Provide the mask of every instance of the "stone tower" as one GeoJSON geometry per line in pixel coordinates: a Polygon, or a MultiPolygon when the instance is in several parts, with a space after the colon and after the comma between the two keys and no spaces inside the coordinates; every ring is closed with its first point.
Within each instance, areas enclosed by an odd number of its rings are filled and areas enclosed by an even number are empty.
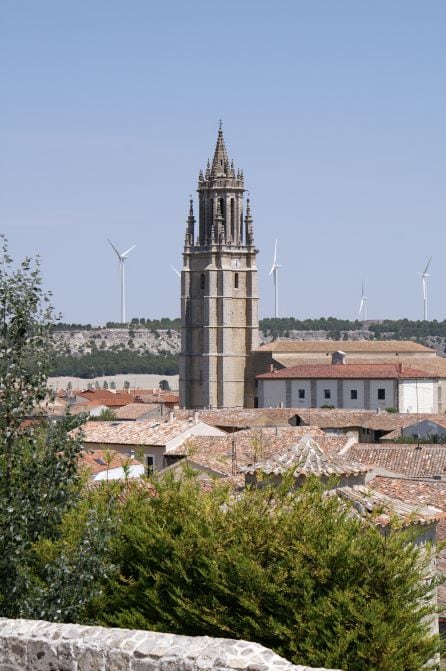
{"type": "Polygon", "coordinates": [[[205,173],[200,171],[198,181],[199,221],[196,231],[192,199],[187,222],[183,259],[181,309],[182,328],[180,364],[180,403],[182,407],[197,408],[252,407],[254,394],[253,377],[250,373],[250,354],[258,345],[258,301],[256,255],[249,198],[244,209],[244,179],[242,171],[234,169],[233,161],[229,161],[220,124],[213,161],[208,163],[205,173]]]}

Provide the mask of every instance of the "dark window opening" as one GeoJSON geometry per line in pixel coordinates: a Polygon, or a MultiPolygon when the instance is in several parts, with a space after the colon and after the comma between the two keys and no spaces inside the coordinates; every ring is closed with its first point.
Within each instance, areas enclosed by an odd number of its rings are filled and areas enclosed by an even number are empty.
{"type": "Polygon", "coordinates": [[[203,290],[205,289],[205,276],[206,275],[202,274],[200,276],[200,289],[203,290]]]}
{"type": "Polygon", "coordinates": [[[329,389],[324,389],[324,399],[331,399],[331,390],[329,389]]]}
{"type": "Polygon", "coordinates": [[[305,399],[305,389],[299,389],[298,392],[298,398],[301,399],[305,399]]]}
{"type": "Polygon", "coordinates": [[[350,392],[350,398],[353,400],[357,400],[358,398],[358,391],[355,389],[351,389],[350,392]]]}
{"type": "Polygon", "coordinates": [[[378,400],[385,400],[386,396],[386,390],[383,388],[378,388],[377,393],[378,400]]]}
{"type": "Polygon", "coordinates": [[[146,455],[145,459],[146,463],[146,475],[149,477],[153,474],[154,470],[154,457],[150,455],[146,455]]]}
{"type": "Polygon", "coordinates": [[[234,288],[237,289],[239,288],[239,275],[240,274],[236,273],[234,275],[234,288]]]}

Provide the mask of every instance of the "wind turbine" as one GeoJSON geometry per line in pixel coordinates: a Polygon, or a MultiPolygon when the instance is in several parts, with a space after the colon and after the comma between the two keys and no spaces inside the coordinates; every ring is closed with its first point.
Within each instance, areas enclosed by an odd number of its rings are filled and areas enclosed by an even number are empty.
{"type": "Polygon", "coordinates": [[[431,275],[427,273],[427,271],[430,265],[433,256],[431,256],[423,272],[424,273],[418,273],[422,279],[423,303],[423,313],[424,319],[426,322],[428,318],[427,305],[427,278],[431,275]]]}
{"type": "Polygon", "coordinates": [[[137,246],[135,245],[131,246],[131,247],[121,254],[113,244],[109,238],[108,241],[118,257],[119,261],[120,274],[121,294],[121,322],[122,324],[126,323],[125,306],[125,278],[124,263],[127,258],[129,253],[137,246]]]}
{"type": "Polygon", "coordinates": [[[362,287],[361,300],[358,314],[359,314],[360,317],[362,311],[362,320],[363,322],[367,320],[367,302],[368,298],[365,294],[364,281],[362,281],[362,287]]]}
{"type": "Polygon", "coordinates": [[[282,266],[277,263],[277,238],[275,241],[274,258],[272,266],[269,275],[273,274],[274,285],[275,295],[275,318],[278,318],[278,308],[279,302],[278,297],[279,299],[278,292],[278,269],[282,266]]]}
{"type": "Polygon", "coordinates": [[[181,278],[181,274],[176,267],[171,264],[169,264],[171,268],[176,275],[181,278]]]}

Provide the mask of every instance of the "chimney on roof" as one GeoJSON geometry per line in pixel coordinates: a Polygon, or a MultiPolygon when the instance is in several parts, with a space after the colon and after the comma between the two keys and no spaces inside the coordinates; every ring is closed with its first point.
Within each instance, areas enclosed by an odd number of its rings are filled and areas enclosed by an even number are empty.
{"type": "Polygon", "coordinates": [[[341,351],[336,351],[332,353],[332,364],[334,365],[345,364],[346,362],[345,360],[346,356],[345,352],[341,351]]]}
{"type": "Polygon", "coordinates": [[[196,410],[194,410],[193,415],[193,422],[194,424],[198,424],[199,418],[198,411],[196,410]]]}
{"type": "Polygon", "coordinates": [[[271,373],[274,373],[274,364],[272,363],[269,364],[269,370],[270,368],[269,372],[271,373]]]}
{"type": "Polygon", "coordinates": [[[169,423],[173,423],[174,419],[174,414],[173,410],[170,410],[168,416],[168,421],[169,423]]]}

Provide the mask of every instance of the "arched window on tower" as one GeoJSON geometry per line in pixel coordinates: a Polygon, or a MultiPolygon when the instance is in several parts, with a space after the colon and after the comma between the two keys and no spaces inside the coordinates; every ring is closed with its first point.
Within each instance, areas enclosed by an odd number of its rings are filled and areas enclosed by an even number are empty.
{"type": "Polygon", "coordinates": [[[239,273],[235,273],[234,276],[234,288],[237,289],[239,288],[239,273]]]}
{"type": "Polygon", "coordinates": [[[200,276],[200,290],[204,290],[205,288],[205,275],[203,272],[200,276]]]}
{"type": "Polygon", "coordinates": [[[219,198],[219,204],[220,210],[223,220],[223,225],[224,229],[226,229],[226,225],[225,206],[225,202],[224,198],[219,198]]]}
{"type": "Polygon", "coordinates": [[[234,198],[231,198],[230,204],[230,208],[231,228],[231,235],[233,242],[235,239],[235,207],[234,198]]]}

